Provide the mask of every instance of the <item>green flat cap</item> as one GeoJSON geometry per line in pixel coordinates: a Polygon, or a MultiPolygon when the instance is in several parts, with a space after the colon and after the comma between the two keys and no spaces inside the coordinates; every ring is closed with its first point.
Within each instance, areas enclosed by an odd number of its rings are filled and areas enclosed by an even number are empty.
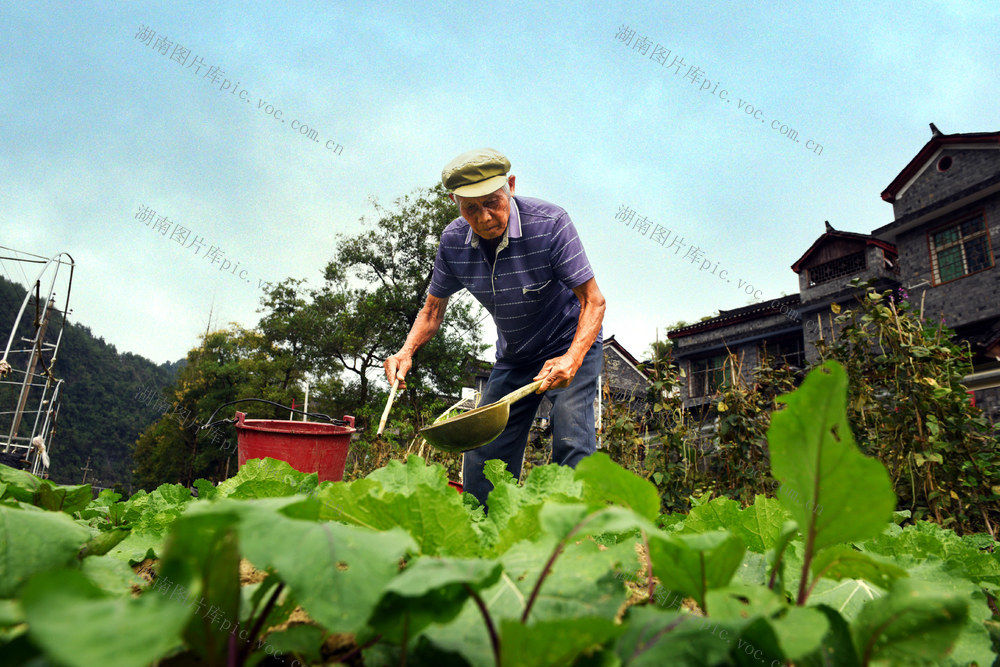
{"type": "Polygon", "coordinates": [[[461,154],[448,163],[442,171],[442,184],[451,192],[462,197],[477,197],[487,195],[501,188],[507,180],[507,174],[511,166],[509,160],[498,151],[488,148],[483,148],[461,154]]]}

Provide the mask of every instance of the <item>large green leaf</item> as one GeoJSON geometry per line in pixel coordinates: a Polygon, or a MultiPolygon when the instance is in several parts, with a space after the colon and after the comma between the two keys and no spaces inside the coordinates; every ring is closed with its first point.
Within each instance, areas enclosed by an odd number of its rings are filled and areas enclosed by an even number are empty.
{"type": "Polygon", "coordinates": [[[327,522],[322,523],[288,518],[266,507],[243,507],[238,537],[244,554],[258,569],[274,568],[280,578],[285,581],[301,605],[312,618],[332,632],[356,632],[363,628],[388,583],[398,573],[400,560],[407,553],[416,551],[417,546],[405,531],[398,529],[376,532],[353,526],[327,522]]]}
{"type": "Polygon", "coordinates": [[[819,553],[813,560],[811,566],[816,577],[824,577],[836,580],[847,579],[864,579],[887,590],[896,579],[909,576],[905,570],[893,564],[846,546],[839,546],[829,548],[819,553]]]}
{"type": "Polygon", "coordinates": [[[695,599],[701,609],[711,614],[706,607],[706,595],[709,590],[727,586],[742,562],[746,547],[741,539],[724,530],[698,534],[649,535],[649,546],[654,575],[669,589],[695,599]]]}
{"type": "MultiPolygon", "coordinates": [[[[812,606],[827,605],[848,621],[852,621],[869,601],[883,596],[886,590],[870,582],[860,579],[843,579],[839,581],[833,579],[821,578],[810,583],[812,588],[806,603],[812,606]]],[[[785,552],[785,561],[788,567],[782,589],[793,601],[800,586],[804,565],[804,543],[800,540],[795,540],[790,542],[785,552]]]]}
{"type": "Polygon", "coordinates": [[[761,617],[751,619],[741,630],[739,635],[730,647],[730,659],[732,663],[741,667],[758,667],[762,665],[779,665],[785,662],[777,634],[772,621],[761,617]]]}
{"type": "Polygon", "coordinates": [[[8,496],[22,502],[31,503],[37,490],[41,487],[42,480],[30,473],[0,464],[0,483],[4,484],[4,490],[0,497],[8,496]]]}
{"type": "Polygon", "coordinates": [[[993,614],[986,594],[979,584],[960,576],[949,568],[949,564],[934,557],[919,561],[903,560],[898,561],[900,565],[905,567],[911,578],[934,586],[935,590],[944,591],[955,594],[967,602],[969,610],[968,617],[952,651],[941,664],[946,665],[964,666],[974,663],[981,665],[995,664],[996,654],[985,624],[991,621],[993,614]]]}
{"type": "MultiPolygon", "coordinates": [[[[635,563],[634,541],[615,545],[603,550],[590,539],[570,542],[555,562],[540,588],[529,619],[532,623],[551,620],[584,617],[614,618],[627,598],[624,588],[614,574],[614,569],[627,561],[635,563]]],[[[515,545],[499,558],[504,569],[497,583],[482,591],[482,595],[496,626],[504,619],[519,620],[547,561],[555,549],[558,540],[550,535],[536,541],[523,541],[515,545]]],[[[467,601],[460,614],[450,624],[429,627],[424,634],[439,650],[461,655],[472,665],[493,664],[491,644],[481,613],[472,601],[467,601]]]]}
{"type": "Polygon", "coordinates": [[[94,557],[84,559],[81,565],[81,569],[90,580],[99,586],[104,592],[121,597],[127,597],[133,595],[133,586],[138,586],[146,584],[143,580],[137,576],[128,564],[118,559],[94,557]]]}
{"type": "Polygon", "coordinates": [[[457,585],[462,586],[467,585],[476,590],[485,586],[493,585],[500,576],[501,570],[499,563],[490,560],[437,558],[423,557],[412,563],[386,586],[386,592],[408,598],[418,598],[440,588],[457,585]]]}
{"type": "Polygon", "coordinates": [[[817,581],[807,582],[810,563],[821,549],[841,542],[862,539],[879,533],[893,517],[895,499],[887,473],[880,462],[863,456],[855,445],[845,412],[847,378],[842,366],[831,361],[812,371],[798,390],[778,399],[788,405],[788,409],[774,414],[768,433],[773,475],[783,483],[777,494],[805,535],[805,541],[797,599],[798,604],[805,604],[817,581]],[[854,491],[858,488],[865,489],[863,494],[854,491]]]}
{"type": "MultiPolygon", "coordinates": [[[[634,540],[603,548],[588,538],[567,544],[538,588],[538,593],[528,620],[546,620],[556,618],[594,616],[614,617],[628,595],[614,572],[623,563],[636,563],[634,540]]],[[[525,601],[529,600],[548,560],[554,552],[554,544],[546,539],[535,543],[521,542],[510,550],[501,559],[506,574],[516,583],[525,601]]]]}
{"type": "Polygon", "coordinates": [[[789,660],[798,660],[818,650],[824,637],[830,629],[829,623],[824,613],[816,609],[801,607],[790,607],[786,613],[769,622],[776,636],[779,645],[785,658],[789,660]]]}
{"type": "Polygon", "coordinates": [[[236,511],[226,511],[234,503],[220,503],[215,505],[201,506],[178,519],[172,527],[152,590],[169,598],[197,605],[197,611],[184,632],[185,642],[210,664],[222,662],[227,654],[228,631],[238,625],[240,618],[239,552],[234,527],[238,519],[236,511]]]}
{"type": "Polygon", "coordinates": [[[786,610],[787,604],[783,596],[761,585],[752,585],[734,581],[730,585],[712,589],[706,595],[707,605],[711,610],[711,618],[718,621],[739,621],[743,622],[755,617],[770,617],[786,610]]]}
{"type": "Polygon", "coordinates": [[[318,485],[318,475],[314,473],[303,473],[293,468],[285,461],[269,458],[263,459],[250,459],[243,464],[236,475],[220,483],[213,495],[219,497],[248,498],[265,498],[286,496],[296,493],[311,493],[318,485]]]}
{"type": "Polygon", "coordinates": [[[693,508],[683,523],[682,533],[698,533],[716,530],[727,530],[740,537],[751,551],[762,554],[778,545],[782,536],[782,528],[789,515],[778,500],[761,495],[757,495],[753,504],[744,509],[735,500],[722,496],[693,508]]]}
{"type": "Polygon", "coordinates": [[[841,615],[831,608],[823,605],[814,608],[826,618],[828,629],[822,640],[820,648],[808,655],[800,658],[796,664],[802,667],[859,667],[860,664],[852,638],[849,626],[841,615]]]}
{"type": "Polygon", "coordinates": [[[273,651],[264,650],[265,653],[286,654],[293,654],[309,662],[304,664],[322,664],[322,650],[325,638],[327,634],[323,629],[314,625],[300,624],[290,626],[280,631],[267,633],[266,643],[273,651]]]}
{"type": "Polygon", "coordinates": [[[64,570],[35,577],[25,586],[22,602],[32,639],[60,664],[83,667],[144,667],[163,657],[180,644],[181,631],[191,614],[190,609],[161,595],[147,593],[139,598],[123,597],[109,597],[82,573],[77,571],[64,570]]]}
{"type": "Polygon", "coordinates": [[[884,595],[884,590],[866,581],[859,579],[845,579],[838,581],[824,579],[817,582],[812,594],[809,598],[809,605],[827,605],[848,620],[853,620],[870,601],[880,598],[884,595]]]}
{"type": "Polygon", "coordinates": [[[135,532],[165,535],[173,523],[193,499],[188,489],[178,484],[163,484],[150,493],[139,491],[123,504],[122,518],[135,532]]]}
{"type": "Polygon", "coordinates": [[[667,665],[681,667],[705,667],[724,664],[740,623],[729,623],[673,612],[663,612],[649,607],[631,607],[628,611],[622,634],[617,642],[615,650],[622,663],[637,667],[659,667],[667,665]]]}
{"type": "Polygon", "coordinates": [[[498,581],[502,571],[501,565],[494,561],[467,559],[447,559],[423,557],[412,563],[386,586],[386,594],[373,614],[370,623],[374,630],[393,642],[401,642],[404,633],[411,639],[432,623],[448,623],[459,613],[471,594],[493,585],[498,581]]]}
{"type": "Polygon", "coordinates": [[[391,461],[384,467],[373,471],[367,478],[380,483],[383,489],[389,492],[398,493],[405,496],[413,493],[421,486],[428,486],[442,491],[449,490],[454,494],[454,490],[448,488],[448,479],[444,467],[438,464],[427,465],[422,457],[415,455],[410,455],[405,463],[395,460],[391,461]]]}
{"type": "Polygon", "coordinates": [[[541,621],[526,625],[514,620],[507,619],[501,622],[500,633],[502,642],[501,665],[509,667],[544,667],[573,664],[582,653],[594,650],[619,635],[622,629],[608,618],[578,618],[541,621]]]}
{"type": "MultiPolygon", "coordinates": [[[[407,485],[396,483],[395,487],[407,493],[386,491],[377,480],[369,478],[349,483],[337,483],[320,489],[316,496],[320,506],[320,517],[365,527],[375,530],[387,530],[397,526],[409,532],[419,546],[420,553],[428,555],[470,556],[479,554],[481,550],[479,534],[472,528],[472,519],[463,506],[461,496],[445,485],[434,487],[423,484],[407,485]]],[[[410,469],[401,464],[398,469],[410,469]]]]}
{"type": "Polygon", "coordinates": [[[59,486],[48,480],[43,480],[34,495],[33,504],[51,511],[60,511],[72,514],[86,507],[92,500],[92,488],[90,484],[66,486],[59,486]]]}
{"type": "Polygon", "coordinates": [[[956,576],[968,579],[974,582],[984,582],[1000,586],[1000,562],[997,558],[1000,549],[994,549],[992,554],[982,550],[974,540],[977,536],[961,536],[932,522],[921,521],[903,528],[893,525],[881,534],[858,544],[861,550],[894,558],[903,558],[909,563],[931,558],[940,559],[947,571],[956,576]]]}
{"type": "Polygon", "coordinates": [[[540,534],[539,511],[547,504],[553,502],[571,502],[579,500],[582,495],[583,484],[574,478],[574,470],[567,466],[553,465],[539,466],[532,469],[522,485],[517,484],[501,462],[488,461],[484,472],[494,486],[488,498],[490,511],[486,519],[478,524],[483,533],[484,553],[500,555],[518,541],[540,534]],[[491,465],[500,462],[499,466],[491,465]]]}
{"type": "Polygon", "coordinates": [[[61,513],[18,509],[0,505],[0,598],[12,597],[32,574],[58,568],[67,564],[75,558],[81,547],[91,538],[91,532],[86,528],[75,523],[68,515],[61,513]]]}
{"type": "Polygon", "coordinates": [[[577,537],[610,533],[629,533],[639,530],[645,531],[649,534],[661,534],[654,524],[628,508],[615,506],[605,506],[601,509],[596,509],[591,505],[551,503],[544,506],[539,514],[539,525],[544,532],[560,538],[572,536],[577,537]]]}
{"type": "Polygon", "coordinates": [[[598,452],[580,461],[575,470],[575,478],[584,484],[584,501],[600,506],[612,504],[629,508],[649,521],[655,521],[660,513],[660,496],[655,486],[650,482],[625,469],[610,459],[605,452],[598,452]]]}
{"type": "Polygon", "coordinates": [[[149,557],[157,558],[160,554],[166,538],[164,534],[135,531],[130,531],[123,541],[115,545],[106,556],[124,561],[131,565],[137,564],[149,557]]]}
{"type": "Polygon", "coordinates": [[[772,473],[782,484],[777,495],[806,536],[807,548],[818,549],[833,544],[866,538],[880,533],[892,518],[896,500],[887,472],[879,461],[866,457],[858,450],[846,416],[847,375],[839,364],[832,361],[812,370],[798,390],[778,398],[789,407],[774,413],[768,432],[772,473]]]}
{"type": "Polygon", "coordinates": [[[889,664],[940,664],[955,644],[968,616],[968,604],[962,595],[911,579],[901,579],[896,581],[889,594],[868,603],[851,625],[856,648],[864,664],[874,661],[885,661],[889,664]]]}

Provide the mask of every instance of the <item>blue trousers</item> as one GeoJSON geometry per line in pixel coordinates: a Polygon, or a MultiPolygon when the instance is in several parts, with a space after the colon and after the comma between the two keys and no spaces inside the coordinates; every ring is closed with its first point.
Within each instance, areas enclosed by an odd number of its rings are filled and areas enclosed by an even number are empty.
{"type": "MultiPolygon", "coordinates": [[[[484,462],[493,459],[501,459],[515,478],[519,480],[529,431],[542,397],[547,396],[553,404],[550,415],[552,434],[553,462],[574,467],[584,458],[596,451],[594,401],[598,395],[598,380],[603,364],[603,346],[598,340],[588,351],[582,364],[569,387],[549,390],[544,394],[532,394],[511,405],[507,426],[501,435],[491,443],[465,453],[463,464],[463,491],[473,494],[485,508],[488,493],[494,488],[483,474],[484,462]]],[[[543,364],[508,369],[493,369],[478,405],[483,406],[496,401],[514,390],[532,382],[543,364]]]]}

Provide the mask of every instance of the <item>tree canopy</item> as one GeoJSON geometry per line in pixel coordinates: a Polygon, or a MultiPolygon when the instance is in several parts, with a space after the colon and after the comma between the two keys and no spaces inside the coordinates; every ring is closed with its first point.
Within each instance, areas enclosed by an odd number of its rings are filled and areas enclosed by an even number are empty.
{"type": "MultiPolygon", "coordinates": [[[[441,185],[396,199],[394,210],[387,210],[373,200],[376,220],[363,220],[368,229],[352,236],[339,235],[337,253],[325,270],[325,285],[312,296],[322,325],[312,344],[313,367],[342,368],[354,376],[355,397],[359,405],[366,405],[371,397],[370,380],[379,376],[384,359],[399,349],[426,299],[438,244],[444,228],[459,215],[457,207],[450,199],[441,185]]],[[[461,386],[468,360],[486,347],[479,343],[479,325],[472,302],[452,299],[442,327],[432,340],[420,350],[407,377],[408,400],[415,404],[424,393],[456,394],[461,386]]]]}
{"type": "MultiPolygon", "coordinates": [[[[191,484],[198,476],[216,480],[235,473],[235,450],[182,423],[187,415],[201,425],[218,406],[238,398],[258,397],[289,405],[294,398],[300,402],[309,382],[310,412],[356,416],[358,428],[364,429],[379,417],[387,388],[385,381],[379,383],[384,359],[398,350],[425,301],[441,232],[459,213],[441,186],[400,197],[389,210],[373,200],[374,216],[362,219],[363,231],[353,235],[338,234],[335,254],[325,268],[323,284],[311,289],[303,279],[290,278],[265,290],[258,325],[252,329],[236,327],[206,334],[200,347],[191,351],[175,385],[166,389],[164,399],[174,407],[145,431],[134,448],[137,483],[148,488],[167,481],[191,484]]],[[[416,355],[404,395],[397,398],[396,418],[404,416],[411,422],[408,434],[420,426],[430,406],[442,398],[457,395],[466,378],[469,361],[483,351],[477,310],[471,300],[456,299],[450,304],[440,332],[416,355]]],[[[285,418],[278,409],[257,404],[244,411],[256,418],[285,418]]],[[[223,410],[215,419],[231,417],[236,408],[223,410]]],[[[231,427],[226,427],[229,444],[235,437],[231,427]]]]}

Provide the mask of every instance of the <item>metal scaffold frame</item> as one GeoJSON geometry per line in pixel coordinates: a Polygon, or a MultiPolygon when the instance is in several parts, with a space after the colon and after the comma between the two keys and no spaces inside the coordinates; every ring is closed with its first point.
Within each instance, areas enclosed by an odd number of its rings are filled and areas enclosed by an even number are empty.
{"type": "Polygon", "coordinates": [[[0,246],[0,250],[14,253],[15,257],[0,257],[0,259],[43,265],[34,282],[29,284],[18,314],[13,323],[0,363],[0,385],[19,386],[16,401],[0,403],[0,452],[27,461],[30,472],[42,477],[47,477],[51,447],[59,412],[59,403],[63,381],[54,374],[69,309],[69,301],[75,262],[67,252],[48,258],[0,246]],[[17,337],[27,311],[31,320],[34,332],[32,337],[17,337]],[[64,266],[69,267],[68,274],[63,276],[65,296],[61,304],[57,304],[57,286],[61,286],[60,273],[64,266]],[[34,303],[33,316],[27,307],[34,303]],[[43,302],[43,281],[47,287],[43,302]],[[60,321],[52,322],[54,316],[60,321]]]}

